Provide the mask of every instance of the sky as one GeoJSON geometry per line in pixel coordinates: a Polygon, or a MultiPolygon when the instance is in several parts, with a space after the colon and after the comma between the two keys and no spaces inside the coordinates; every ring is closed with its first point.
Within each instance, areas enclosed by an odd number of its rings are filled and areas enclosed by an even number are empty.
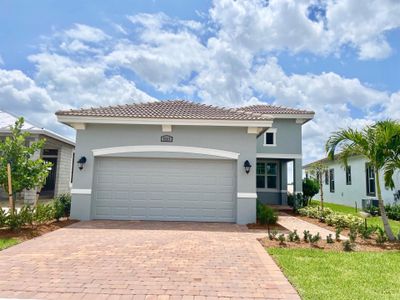
{"type": "Polygon", "coordinates": [[[375,121],[390,118],[400,120],[400,0],[394,0],[219,0],[211,1],[160,0],[112,1],[0,0],[0,108],[73,139],[74,130],[57,122],[54,112],[58,110],[85,107],[92,107],[170,99],[183,99],[226,107],[235,107],[252,104],[266,103],[315,111],[315,118],[303,126],[303,151],[304,163],[324,157],[324,144],[331,133],[342,128],[360,128],[375,121]]]}

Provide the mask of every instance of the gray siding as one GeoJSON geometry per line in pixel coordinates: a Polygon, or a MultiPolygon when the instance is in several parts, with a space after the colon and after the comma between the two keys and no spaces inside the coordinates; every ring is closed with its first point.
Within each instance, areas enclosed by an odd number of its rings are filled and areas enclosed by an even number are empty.
{"type": "MultiPolygon", "coordinates": [[[[209,127],[187,126],[173,126],[173,132],[168,134],[173,136],[174,140],[173,143],[162,143],[159,138],[164,134],[159,125],[118,125],[88,124],[85,130],[77,130],[76,161],[82,156],[88,158],[84,170],[74,169],[74,176],[73,189],[92,190],[93,170],[95,158],[91,150],[97,149],[122,146],[151,145],[166,145],[208,148],[236,152],[240,154],[237,164],[237,193],[256,193],[255,175],[256,155],[256,134],[247,134],[247,127],[240,128],[234,127],[209,127]],[[249,160],[253,167],[248,175],[245,172],[243,166],[245,160],[249,160]]],[[[78,194],[73,195],[72,216],[81,219],[89,219],[91,214],[87,209],[91,207],[90,203],[92,199],[91,195],[78,194]]],[[[238,213],[237,221],[245,222],[250,220],[248,216],[255,219],[255,199],[238,199],[238,208],[243,206],[247,208],[247,217],[241,218],[239,208],[238,213]]],[[[166,153],[153,153],[154,157],[166,157],[166,153]]],[[[135,154],[126,154],[126,156],[133,156],[140,157],[135,154]]],[[[194,158],[189,155],[187,158],[194,158]]],[[[143,155],[149,157],[150,154],[143,155]]]]}
{"type": "Polygon", "coordinates": [[[276,139],[276,146],[264,146],[264,134],[257,138],[257,153],[292,154],[302,154],[302,124],[297,124],[295,119],[275,119],[273,123],[272,128],[277,128],[276,139]]]}

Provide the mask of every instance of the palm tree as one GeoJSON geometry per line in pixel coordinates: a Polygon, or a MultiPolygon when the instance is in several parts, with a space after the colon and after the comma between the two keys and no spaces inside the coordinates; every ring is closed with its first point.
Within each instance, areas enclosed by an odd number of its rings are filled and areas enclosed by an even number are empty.
{"type": "Polygon", "coordinates": [[[400,169],[400,123],[396,122],[388,121],[382,121],[386,123],[384,127],[385,129],[384,134],[385,138],[388,142],[386,148],[386,163],[384,169],[384,180],[386,188],[394,189],[395,185],[394,186],[393,176],[395,171],[400,169]]]}
{"type": "MultiPolygon", "coordinates": [[[[390,164],[389,157],[389,152],[390,148],[394,148],[395,142],[395,136],[399,133],[397,130],[399,125],[400,124],[394,121],[389,120],[378,122],[374,125],[368,126],[361,130],[355,130],[350,128],[341,130],[333,133],[326,143],[326,149],[329,158],[333,159],[335,154],[336,149],[340,147],[341,153],[340,158],[347,167],[348,157],[355,155],[360,155],[365,157],[373,168],[374,169],[377,195],[382,220],[386,234],[391,241],[395,240],[394,236],[387,217],[382,196],[380,180],[380,174],[381,170],[386,170],[390,164]],[[389,148],[387,145],[393,145],[389,148]]],[[[392,169],[392,168],[388,169],[388,175],[392,169]]]]}

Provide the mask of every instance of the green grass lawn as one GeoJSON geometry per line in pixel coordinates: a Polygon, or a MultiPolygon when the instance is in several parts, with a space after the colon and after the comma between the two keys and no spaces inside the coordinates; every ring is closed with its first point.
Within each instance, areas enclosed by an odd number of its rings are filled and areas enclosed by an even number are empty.
{"type": "Polygon", "coordinates": [[[303,299],[383,299],[400,299],[400,283],[399,279],[400,261],[400,252],[325,252],[321,250],[313,249],[293,249],[271,248],[267,250],[276,260],[289,280],[297,289],[303,299]]]}
{"type": "MultiPolygon", "coordinates": [[[[355,208],[353,207],[338,204],[330,203],[325,203],[324,201],[324,206],[333,210],[334,211],[342,213],[346,213],[359,216],[359,212],[355,212],[355,208]]],[[[367,219],[368,225],[372,225],[379,226],[383,228],[383,224],[380,216],[376,216],[378,217],[371,217],[367,219]]],[[[390,220],[389,221],[389,222],[394,233],[396,236],[400,231],[400,221],[390,220]]],[[[317,206],[320,204],[320,201],[314,200],[312,200],[310,205],[317,206]]]]}
{"type": "Polygon", "coordinates": [[[13,238],[0,238],[0,250],[2,250],[17,244],[20,243],[20,240],[13,238]]]}

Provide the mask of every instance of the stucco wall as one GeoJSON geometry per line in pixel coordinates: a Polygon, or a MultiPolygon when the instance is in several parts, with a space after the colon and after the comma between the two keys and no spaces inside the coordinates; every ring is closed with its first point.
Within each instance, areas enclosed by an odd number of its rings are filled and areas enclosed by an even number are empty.
{"type": "MultiPolygon", "coordinates": [[[[198,147],[215,149],[236,152],[240,154],[237,165],[237,193],[256,193],[255,175],[256,155],[256,134],[247,134],[247,128],[225,127],[173,126],[173,131],[170,133],[163,133],[161,127],[156,125],[118,125],[88,124],[85,130],[78,130],[76,140],[76,161],[83,155],[87,158],[87,162],[83,170],[76,168],[74,170],[73,190],[83,190],[87,191],[92,189],[94,157],[91,150],[112,147],[143,145],[163,145],[198,147]],[[173,143],[162,143],[159,138],[165,134],[172,135],[174,139],[173,143]],[[243,165],[245,160],[249,160],[253,167],[248,175],[246,174],[243,165]]],[[[73,194],[72,211],[72,217],[83,219],[91,219],[91,213],[88,209],[92,198],[90,194],[81,194],[73,194]]],[[[240,207],[246,207],[247,211],[242,209],[243,214],[237,221],[242,223],[255,222],[255,199],[240,199],[240,207]],[[245,201],[248,201],[249,207],[245,206],[245,201]]],[[[165,157],[165,153],[153,153],[154,157],[165,157]]],[[[131,153],[126,156],[137,156],[131,153]]],[[[239,210],[237,214],[242,214],[239,210]]]]}
{"type": "MultiPolygon", "coordinates": [[[[338,161],[326,163],[329,169],[334,169],[335,179],[335,192],[330,192],[330,186],[325,184],[325,178],[323,175],[323,181],[324,201],[334,203],[342,204],[354,207],[356,202],[358,207],[360,208],[362,203],[362,199],[371,198],[377,198],[375,197],[367,196],[366,189],[366,179],[365,166],[366,160],[360,157],[355,158],[351,158],[348,163],[351,168],[352,185],[346,185],[346,176],[344,166],[338,161]]],[[[382,195],[385,203],[393,203],[394,199],[393,195],[395,191],[400,189],[400,174],[398,173],[393,176],[396,187],[393,191],[384,187],[384,181],[381,173],[380,180],[382,191],[382,195]]],[[[320,200],[320,194],[314,196],[314,199],[320,200]]]]}
{"type": "Polygon", "coordinates": [[[301,124],[296,123],[296,119],[274,119],[273,123],[272,128],[276,128],[276,146],[264,146],[264,134],[260,136],[257,140],[257,153],[292,154],[302,154],[302,128],[301,124]]]}

